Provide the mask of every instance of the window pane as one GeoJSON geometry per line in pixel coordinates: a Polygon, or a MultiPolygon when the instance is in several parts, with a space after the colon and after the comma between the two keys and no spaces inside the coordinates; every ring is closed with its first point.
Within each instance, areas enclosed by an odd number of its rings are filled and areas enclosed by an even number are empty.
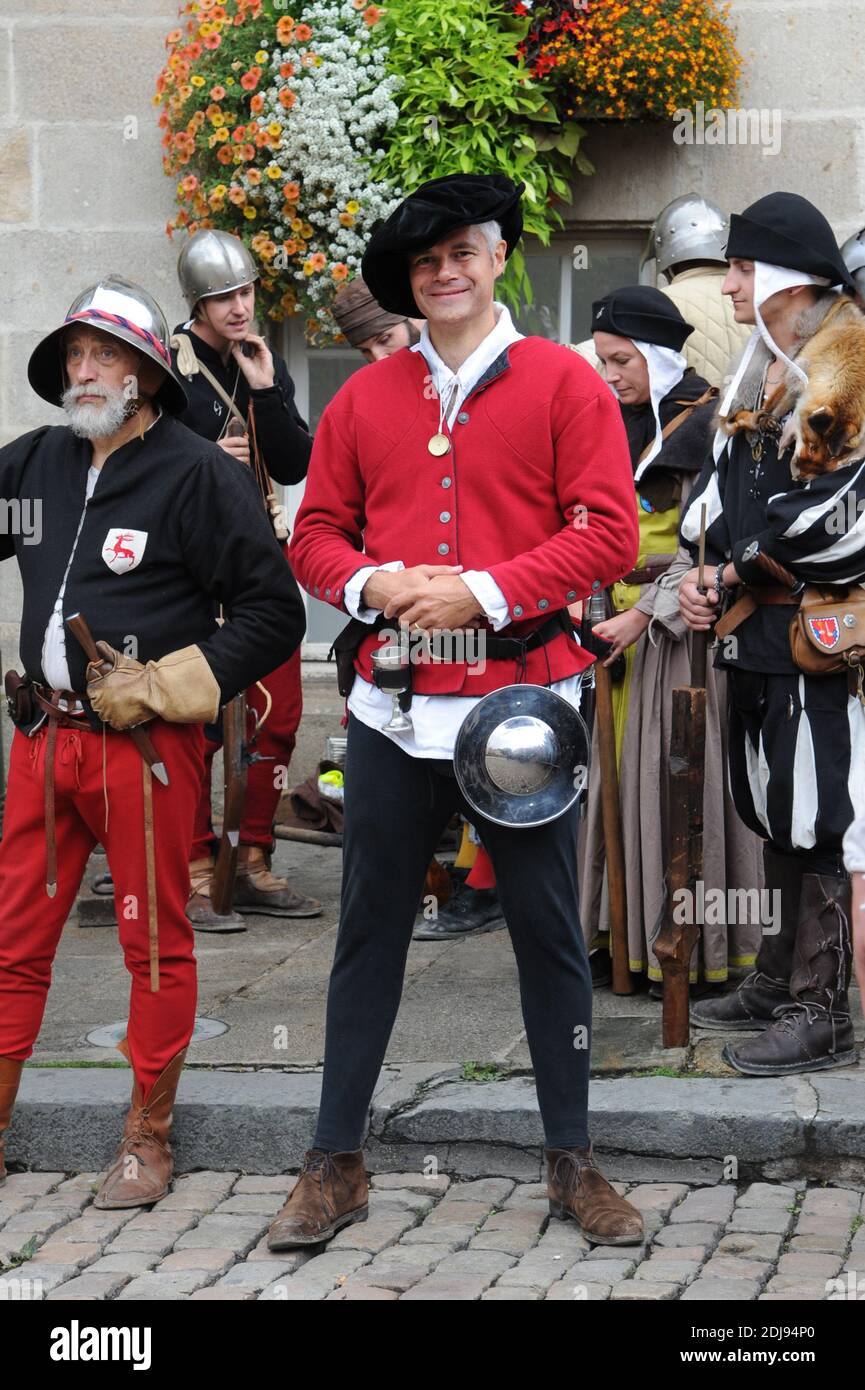
{"type": "Polygon", "coordinates": [[[339,389],[352,374],[366,365],[359,353],[353,350],[333,349],[310,350],[308,354],[309,368],[309,390],[310,428],[314,432],[326,406],[339,389]]]}
{"type": "Polygon", "coordinates": [[[513,317],[518,330],[527,335],[535,335],[557,340],[559,336],[560,270],[560,249],[551,248],[537,253],[528,253],[525,257],[526,270],[532,285],[534,298],[531,307],[525,306],[513,317]]]}
{"type": "Polygon", "coordinates": [[[572,341],[577,344],[591,335],[591,304],[617,288],[638,283],[639,262],[645,239],[642,233],[636,233],[633,247],[616,237],[615,241],[593,240],[588,237],[582,239],[582,245],[586,246],[588,266],[584,269],[573,269],[571,274],[572,298],[572,341]]]}

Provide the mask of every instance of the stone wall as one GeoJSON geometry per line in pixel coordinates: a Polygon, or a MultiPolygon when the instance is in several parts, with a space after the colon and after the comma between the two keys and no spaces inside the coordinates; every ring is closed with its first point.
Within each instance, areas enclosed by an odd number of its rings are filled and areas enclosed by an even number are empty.
{"type": "MultiPolygon", "coordinates": [[[[59,18],[56,0],[0,0],[0,299],[0,444],[53,416],[26,385],[26,359],[40,335],[54,326],[77,291],[100,273],[115,269],[145,283],[175,323],[183,311],[174,276],[175,249],[163,233],[173,207],[171,183],[163,177],[152,90],[164,53],[163,42],[177,15],[176,0],[65,0],[59,18]]],[[[767,156],[759,146],[675,145],[670,128],[605,126],[593,130],[585,146],[599,173],[575,183],[575,224],[645,226],[668,199],[694,188],[735,209],[770,190],[785,188],[816,199],[843,239],[865,221],[861,193],[865,171],[865,129],[861,50],[865,21],[864,0],[734,0],[733,12],[746,65],[741,105],[780,109],[783,116],[781,151],[767,156]]],[[[0,568],[0,646],[7,664],[12,663],[20,601],[14,565],[0,568]]]]}

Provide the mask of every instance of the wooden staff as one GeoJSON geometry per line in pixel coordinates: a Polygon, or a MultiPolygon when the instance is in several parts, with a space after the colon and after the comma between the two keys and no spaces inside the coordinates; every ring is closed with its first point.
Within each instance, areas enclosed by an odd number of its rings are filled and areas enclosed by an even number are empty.
{"type": "MultiPolygon", "coordinates": [[[[691,683],[673,690],[672,721],[669,762],[669,825],[671,849],[668,876],[668,892],[663,923],[653,946],[663,974],[663,1046],[682,1047],[689,1043],[689,1007],[690,961],[700,932],[694,919],[697,885],[703,874],[703,789],[705,769],[707,631],[692,631],[691,683]]],[[[698,588],[701,593],[707,592],[704,581],[706,504],[701,505],[698,588]]]]}
{"type": "MultiPolygon", "coordinates": [[[[594,665],[595,693],[595,720],[597,728],[601,787],[602,818],[607,876],[610,923],[610,950],[612,965],[612,993],[622,995],[634,993],[634,985],[629,967],[625,865],[615,738],[611,675],[599,656],[594,665]]],[[[588,615],[592,625],[604,620],[603,597],[595,596],[588,602],[588,615]]]]}

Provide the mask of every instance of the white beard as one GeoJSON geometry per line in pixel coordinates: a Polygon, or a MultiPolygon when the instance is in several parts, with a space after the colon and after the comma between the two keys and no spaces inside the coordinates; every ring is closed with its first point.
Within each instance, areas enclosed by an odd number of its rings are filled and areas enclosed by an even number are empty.
{"type": "Polygon", "coordinates": [[[77,404],[78,396],[86,394],[96,394],[95,388],[86,386],[71,387],[64,391],[61,403],[67,415],[69,426],[77,436],[92,440],[108,438],[116,434],[130,414],[130,401],[125,388],[112,388],[99,386],[98,393],[105,396],[105,403],[101,406],[77,404]]]}

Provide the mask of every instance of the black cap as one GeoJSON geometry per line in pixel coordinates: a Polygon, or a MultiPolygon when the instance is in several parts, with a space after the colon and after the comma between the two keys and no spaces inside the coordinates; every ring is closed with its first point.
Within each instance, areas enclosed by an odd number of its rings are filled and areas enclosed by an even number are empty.
{"type": "Polygon", "coordinates": [[[763,197],[748,207],[741,215],[732,214],[726,252],[727,258],[759,261],[825,278],[833,285],[839,284],[855,295],[855,285],[845,264],[829,222],[817,208],[801,195],[785,192],[776,192],[763,197]]]}
{"type": "Polygon", "coordinates": [[[509,258],[522,233],[521,196],[524,186],[503,175],[453,174],[425,182],[410,195],[374,230],[362,259],[361,275],[378,303],[389,312],[406,317],[424,317],[415,302],[410,286],[407,253],[430,247],[459,228],[495,220],[500,223],[509,258]]]}
{"type": "Polygon", "coordinates": [[[649,286],[636,285],[619,288],[592,305],[591,332],[602,331],[623,337],[647,342],[680,351],[688,336],[694,331],[694,327],[687,322],[671,299],[659,290],[649,286]]]}

